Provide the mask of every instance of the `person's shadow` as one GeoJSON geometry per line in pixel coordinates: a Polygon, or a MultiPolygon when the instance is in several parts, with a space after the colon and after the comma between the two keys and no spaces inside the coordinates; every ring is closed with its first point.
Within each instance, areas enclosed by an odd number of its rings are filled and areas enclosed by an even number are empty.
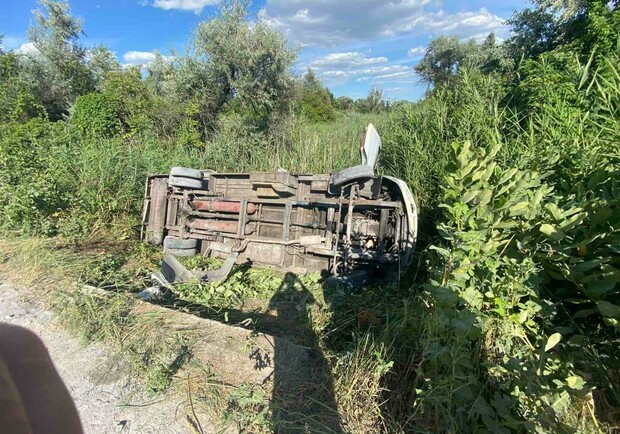
{"type": "MultiPolygon", "coordinates": [[[[268,422],[273,433],[283,433],[307,432],[316,433],[344,433],[337,406],[331,370],[321,348],[321,342],[313,327],[312,314],[312,307],[316,302],[315,297],[295,273],[288,272],[283,277],[279,286],[272,296],[267,306],[263,305],[256,310],[231,308],[217,309],[208,306],[176,300],[166,305],[195,315],[250,329],[257,333],[264,333],[273,336],[271,351],[266,352],[258,347],[252,348],[249,356],[257,370],[274,368],[269,378],[273,384],[269,408],[272,414],[268,422]]],[[[241,266],[249,269],[251,264],[247,263],[241,266]]]]}
{"type": "Polygon", "coordinates": [[[288,272],[269,302],[269,310],[274,313],[269,320],[276,321],[278,330],[286,337],[275,336],[273,392],[270,406],[273,417],[273,431],[278,433],[301,432],[320,432],[339,433],[343,432],[334,394],[333,380],[330,369],[322,351],[318,336],[313,328],[311,305],[317,301],[296,274],[288,272]],[[301,360],[296,351],[291,351],[291,341],[288,337],[310,349],[305,360],[301,360]]]}

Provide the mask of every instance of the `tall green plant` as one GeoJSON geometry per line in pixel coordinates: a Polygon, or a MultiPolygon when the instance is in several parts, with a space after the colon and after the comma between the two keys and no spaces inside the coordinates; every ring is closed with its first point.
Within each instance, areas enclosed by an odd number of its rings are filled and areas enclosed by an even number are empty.
{"type": "MultiPolygon", "coordinates": [[[[501,147],[474,150],[468,142],[454,148],[455,155],[446,172],[442,223],[437,227],[445,243],[430,247],[439,257],[439,265],[432,270],[430,283],[426,287],[430,311],[426,320],[426,333],[420,370],[418,404],[421,408],[435,413],[437,426],[441,429],[475,432],[481,429],[496,432],[544,430],[551,432],[561,431],[573,398],[583,397],[586,391],[584,379],[574,371],[572,363],[560,354],[562,335],[554,330],[549,320],[557,314],[556,307],[544,299],[536,252],[553,238],[545,229],[557,198],[544,175],[521,166],[503,167],[494,159],[501,147]]],[[[584,214],[579,208],[570,211],[572,216],[584,214]]]]}

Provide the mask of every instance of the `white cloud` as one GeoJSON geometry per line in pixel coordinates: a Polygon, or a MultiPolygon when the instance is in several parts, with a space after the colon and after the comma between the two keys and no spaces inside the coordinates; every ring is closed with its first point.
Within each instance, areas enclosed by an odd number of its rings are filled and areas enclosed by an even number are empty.
{"type": "Polygon", "coordinates": [[[311,63],[313,67],[354,67],[373,64],[384,63],[389,60],[385,57],[367,57],[365,53],[354,51],[356,52],[347,52],[331,53],[324,57],[317,59],[311,63]]]}
{"type": "Polygon", "coordinates": [[[322,57],[315,58],[310,63],[303,65],[312,68],[317,75],[329,85],[333,86],[345,83],[350,79],[360,74],[366,68],[373,68],[373,65],[381,65],[388,62],[388,58],[383,56],[377,57],[370,57],[368,52],[351,51],[349,52],[337,52],[328,54],[322,57]]]}
{"type": "Polygon", "coordinates": [[[39,52],[33,42],[28,42],[25,37],[17,36],[5,36],[2,40],[2,48],[6,50],[15,50],[16,53],[23,54],[34,54],[39,52]]]}
{"type": "MultiPolygon", "coordinates": [[[[147,66],[156,59],[156,53],[152,52],[136,51],[127,51],[123,56],[123,60],[125,61],[125,65],[140,65],[147,66]]],[[[172,56],[162,56],[165,60],[172,59],[172,56]]]]}
{"type": "Polygon", "coordinates": [[[413,78],[414,74],[410,66],[395,64],[389,64],[388,58],[383,56],[377,57],[370,57],[370,52],[363,52],[355,51],[353,52],[343,52],[331,53],[325,56],[314,59],[305,65],[313,69],[317,76],[323,80],[327,86],[335,86],[343,84],[354,78],[359,82],[370,82],[374,83],[394,81],[401,78],[413,78]]]}
{"type": "MultiPolygon", "coordinates": [[[[480,39],[492,32],[502,35],[507,35],[507,29],[504,19],[491,13],[486,8],[482,8],[477,11],[471,11],[454,14],[447,14],[441,10],[436,13],[430,15],[422,21],[418,23],[421,29],[428,32],[454,35],[463,39],[468,38],[480,39]]],[[[404,28],[404,30],[415,30],[416,26],[412,24],[404,28]]]]}
{"type": "Polygon", "coordinates": [[[285,33],[289,39],[304,46],[335,46],[356,41],[393,37],[407,33],[432,34],[446,33],[463,38],[472,37],[493,31],[502,34],[506,33],[506,27],[503,19],[483,8],[475,11],[447,14],[436,6],[438,2],[434,0],[356,0],[268,0],[259,15],[269,24],[285,33]]]}
{"type": "Polygon", "coordinates": [[[384,84],[397,82],[398,83],[411,83],[415,82],[415,76],[411,67],[402,65],[393,65],[383,68],[370,68],[361,71],[362,76],[355,81],[362,83],[365,82],[375,84],[384,84]]]}
{"type": "Polygon", "coordinates": [[[216,5],[220,2],[217,0],[154,0],[152,6],[165,10],[181,10],[192,11],[197,14],[201,13],[205,6],[211,6],[216,5]]]}
{"type": "Polygon", "coordinates": [[[20,46],[16,51],[21,54],[35,54],[39,52],[34,43],[30,42],[28,42],[20,45],[20,46]]]}
{"type": "Polygon", "coordinates": [[[420,57],[421,57],[425,54],[426,50],[427,49],[423,46],[419,46],[408,49],[407,56],[411,58],[420,57]]]}

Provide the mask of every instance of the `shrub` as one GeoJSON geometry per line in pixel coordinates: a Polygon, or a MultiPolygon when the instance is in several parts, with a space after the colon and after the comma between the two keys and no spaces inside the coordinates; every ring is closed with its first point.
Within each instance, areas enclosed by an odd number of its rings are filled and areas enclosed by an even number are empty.
{"type": "Polygon", "coordinates": [[[1,227],[28,233],[37,232],[54,233],[55,229],[54,219],[59,211],[63,209],[67,200],[66,192],[55,177],[49,176],[48,167],[51,151],[56,145],[57,136],[61,134],[61,130],[42,118],[35,118],[23,124],[10,123],[5,125],[0,134],[0,209],[1,227]]]}
{"type": "Polygon", "coordinates": [[[27,84],[20,75],[19,56],[12,52],[5,53],[0,50],[0,121],[5,122],[13,121],[20,122],[25,122],[29,119],[35,117],[45,117],[45,109],[36,98],[29,88],[27,84]]]}
{"type": "Polygon", "coordinates": [[[149,130],[154,114],[153,112],[152,95],[142,79],[140,68],[134,66],[118,71],[111,71],[106,74],[104,79],[100,86],[103,93],[117,106],[117,118],[126,132],[133,134],[149,130]]]}
{"type": "MultiPolygon", "coordinates": [[[[559,349],[570,348],[570,344],[558,345],[563,336],[552,328],[552,319],[557,316],[557,307],[545,301],[535,251],[553,238],[544,229],[561,199],[544,180],[544,175],[521,166],[503,167],[493,160],[499,149],[473,151],[467,144],[455,147],[456,154],[447,170],[443,205],[444,221],[437,227],[446,244],[431,247],[440,259],[426,288],[431,309],[426,320],[429,325],[424,344],[419,401],[426,409],[430,402],[435,404],[437,426],[442,430],[464,429],[472,433],[482,428],[494,432],[501,430],[555,430],[562,426],[573,397],[582,398],[587,392],[585,380],[575,372],[572,363],[561,356],[559,349]]],[[[571,212],[576,215],[583,211],[576,209],[571,212]]]]}
{"type": "Polygon", "coordinates": [[[121,123],[119,119],[119,105],[116,99],[109,94],[93,93],[89,93],[78,98],[74,107],[71,118],[71,122],[77,130],[84,136],[101,136],[108,137],[117,134],[121,131],[121,123]]]}
{"type": "Polygon", "coordinates": [[[332,104],[332,97],[328,89],[324,87],[321,82],[309,67],[299,86],[299,100],[297,103],[301,115],[313,122],[325,122],[333,119],[335,115],[334,108],[332,104]]]}
{"type": "Polygon", "coordinates": [[[334,109],[331,104],[330,96],[324,88],[316,89],[304,89],[300,92],[302,93],[300,101],[300,114],[313,122],[323,122],[331,120],[334,118],[334,109]]]}

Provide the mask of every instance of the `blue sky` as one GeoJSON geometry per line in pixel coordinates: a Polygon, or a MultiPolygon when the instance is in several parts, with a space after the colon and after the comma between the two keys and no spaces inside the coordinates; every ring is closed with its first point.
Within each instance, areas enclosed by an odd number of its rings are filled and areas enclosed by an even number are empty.
{"type": "MultiPolygon", "coordinates": [[[[473,38],[480,39],[493,30],[500,39],[509,36],[504,22],[513,12],[526,6],[525,0],[473,0],[467,1],[413,0],[260,0],[251,2],[251,11],[254,17],[262,19],[285,34],[290,45],[300,49],[298,63],[294,70],[302,72],[310,65],[336,96],[346,95],[356,98],[365,96],[371,86],[381,87],[389,99],[419,99],[426,88],[411,70],[424,54],[423,49],[432,38],[440,34],[454,35],[462,39],[473,38]]],[[[122,64],[144,64],[152,60],[154,49],[166,55],[172,48],[182,51],[200,22],[208,19],[217,13],[217,0],[70,0],[72,14],[82,19],[86,36],[82,39],[85,46],[104,44],[114,52],[122,64]]],[[[32,19],[32,10],[37,8],[36,0],[4,0],[0,8],[0,34],[4,34],[4,48],[28,51],[27,29],[32,19]]]]}

